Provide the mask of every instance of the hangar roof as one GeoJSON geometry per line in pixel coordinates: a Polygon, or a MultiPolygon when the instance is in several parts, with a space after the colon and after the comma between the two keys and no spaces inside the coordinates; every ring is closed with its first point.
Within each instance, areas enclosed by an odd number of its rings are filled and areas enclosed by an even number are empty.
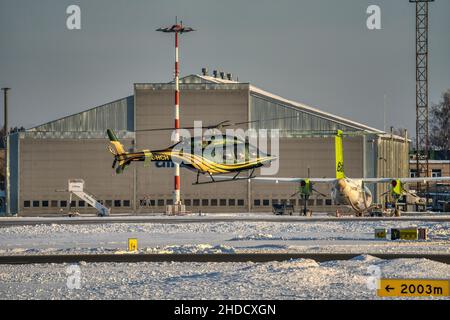
{"type": "MultiPolygon", "coordinates": [[[[290,106],[301,111],[326,119],[354,128],[358,130],[363,130],[368,131],[379,134],[383,134],[384,132],[375,128],[326,112],[320,110],[302,103],[297,102],[290,100],[284,98],[261,89],[253,85],[250,85],[250,90],[251,94],[262,97],[271,99],[284,105],[290,106]]],[[[194,81],[195,77],[199,78],[203,80],[202,82],[208,82],[220,84],[236,84],[240,82],[226,79],[211,77],[213,76],[197,75],[191,75],[184,78],[184,83],[194,81]]]]}
{"type": "MultiPolygon", "coordinates": [[[[103,135],[107,128],[112,128],[116,130],[120,136],[125,137],[129,136],[134,130],[134,96],[129,96],[98,107],[92,108],[82,112],[68,116],[28,129],[27,132],[37,137],[41,137],[57,135],[60,137],[72,137],[73,134],[77,137],[89,137],[98,133],[97,135],[103,135]]],[[[303,113],[312,115],[315,117],[336,123],[341,126],[347,127],[357,130],[369,131],[381,136],[384,132],[375,128],[326,112],[299,102],[289,100],[261,89],[251,84],[242,82],[202,75],[192,74],[180,79],[181,89],[184,87],[189,88],[198,84],[216,87],[225,87],[231,89],[239,88],[243,85],[249,88],[251,96],[263,99],[303,113]]],[[[168,83],[155,83],[135,84],[135,88],[151,88],[171,89],[173,85],[173,81],[168,83]]]]}
{"type": "Polygon", "coordinates": [[[54,137],[61,138],[96,138],[105,136],[106,129],[110,128],[115,130],[117,135],[121,138],[134,137],[129,133],[134,131],[134,96],[130,96],[96,107],[58,119],[27,129],[26,134],[31,137],[42,138],[50,138],[54,137]]]}

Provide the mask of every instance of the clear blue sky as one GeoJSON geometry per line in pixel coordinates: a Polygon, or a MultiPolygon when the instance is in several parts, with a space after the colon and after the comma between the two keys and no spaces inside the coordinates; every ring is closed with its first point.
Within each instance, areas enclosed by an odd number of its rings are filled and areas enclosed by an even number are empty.
{"type": "MultiPolygon", "coordinates": [[[[383,95],[387,96],[387,126],[407,127],[413,134],[415,129],[415,25],[414,6],[406,0],[279,0],[230,0],[226,1],[204,0],[124,1],[114,0],[0,0],[0,86],[12,86],[10,118],[11,125],[28,127],[80,111],[132,94],[132,84],[136,82],[165,82],[171,80],[173,64],[173,38],[154,31],[157,27],[173,23],[175,15],[199,31],[182,36],[181,71],[183,75],[198,73],[204,65],[211,70],[217,68],[237,75],[241,81],[249,82],[273,93],[379,128],[383,129],[383,95]],[[372,4],[380,5],[382,12],[382,31],[369,31],[366,27],[366,8],[372,4]],[[72,31],[66,29],[66,7],[74,3],[81,7],[82,30],[72,31]]],[[[450,87],[450,0],[438,0],[430,5],[430,102],[437,102],[442,92],[450,87]]]]}

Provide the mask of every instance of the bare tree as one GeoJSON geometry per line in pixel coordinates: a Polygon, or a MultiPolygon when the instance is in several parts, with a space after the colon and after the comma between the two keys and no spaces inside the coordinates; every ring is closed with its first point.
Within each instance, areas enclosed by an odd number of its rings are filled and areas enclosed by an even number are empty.
{"type": "Polygon", "coordinates": [[[443,93],[442,99],[438,104],[434,104],[431,108],[430,117],[430,123],[429,127],[430,131],[430,143],[433,149],[443,152],[445,155],[445,159],[449,160],[450,152],[450,89],[443,93]]]}

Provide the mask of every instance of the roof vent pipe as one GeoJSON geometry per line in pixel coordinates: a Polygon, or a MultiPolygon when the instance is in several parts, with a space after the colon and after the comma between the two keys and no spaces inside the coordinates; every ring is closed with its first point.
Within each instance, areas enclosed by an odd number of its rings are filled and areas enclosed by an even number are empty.
{"type": "Polygon", "coordinates": [[[232,73],[227,73],[227,79],[231,81],[232,81],[232,73]]]}
{"type": "Polygon", "coordinates": [[[202,67],[202,74],[203,76],[207,76],[208,74],[208,70],[205,66],[203,69],[202,67]]]}
{"type": "Polygon", "coordinates": [[[225,79],[225,73],[224,72],[220,72],[220,75],[221,79],[225,79]]]}
{"type": "Polygon", "coordinates": [[[213,74],[214,78],[217,78],[217,70],[213,70],[213,74]]]}

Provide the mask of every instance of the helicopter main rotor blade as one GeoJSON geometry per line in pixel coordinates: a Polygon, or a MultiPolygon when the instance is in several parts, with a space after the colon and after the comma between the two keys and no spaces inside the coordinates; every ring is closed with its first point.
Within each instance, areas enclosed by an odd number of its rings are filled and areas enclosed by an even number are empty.
{"type": "MultiPolygon", "coordinates": [[[[266,122],[284,119],[297,118],[296,116],[293,116],[289,117],[284,117],[268,119],[263,119],[241,122],[231,122],[230,120],[226,120],[213,125],[203,126],[202,129],[218,129],[239,125],[260,122],[266,122]]],[[[141,132],[162,131],[169,131],[174,130],[176,129],[172,127],[168,127],[166,128],[154,128],[144,129],[134,130],[137,132],[141,132]]],[[[197,128],[195,127],[189,126],[191,127],[183,127],[179,129],[184,129],[189,130],[197,128]]]]}
{"type": "MultiPolygon", "coordinates": [[[[228,119],[217,124],[205,126],[200,127],[203,129],[213,129],[222,127],[227,126],[229,126],[230,121],[228,119]]],[[[171,131],[176,129],[173,127],[167,127],[165,128],[156,128],[144,129],[134,130],[137,132],[141,132],[160,131],[171,131]]],[[[182,129],[189,130],[195,129],[198,127],[194,127],[190,126],[191,127],[182,127],[178,129],[182,129]]]]}
{"type": "MultiPolygon", "coordinates": [[[[226,120],[213,125],[203,126],[202,129],[219,129],[234,126],[247,124],[261,122],[267,122],[286,119],[293,119],[298,117],[296,116],[290,116],[288,117],[282,117],[267,119],[261,119],[248,121],[238,122],[231,122],[230,120],[226,120]]],[[[296,132],[294,132],[294,135],[301,136],[313,136],[317,135],[324,136],[335,136],[337,131],[338,130],[299,130],[296,132]]],[[[353,131],[344,131],[342,134],[346,136],[354,136],[368,134],[375,134],[380,132],[364,130],[355,130],[353,131]]],[[[168,128],[141,129],[135,131],[138,132],[163,131],[174,130],[174,127],[166,127],[168,128]]],[[[191,127],[185,127],[179,128],[188,130],[195,129],[196,127],[189,126],[191,127]]]]}
{"type": "Polygon", "coordinates": [[[238,122],[232,124],[232,125],[236,125],[247,124],[259,122],[266,122],[278,120],[287,119],[297,118],[297,116],[291,116],[287,117],[283,117],[267,119],[251,120],[252,121],[238,122]]]}
{"type": "MultiPolygon", "coordinates": [[[[171,128],[161,128],[147,129],[143,129],[135,130],[135,132],[145,132],[162,131],[171,131],[176,129],[173,127],[169,127],[171,128]]],[[[178,129],[184,129],[188,130],[191,129],[195,129],[192,127],[183,127],[178,129]]]]}

